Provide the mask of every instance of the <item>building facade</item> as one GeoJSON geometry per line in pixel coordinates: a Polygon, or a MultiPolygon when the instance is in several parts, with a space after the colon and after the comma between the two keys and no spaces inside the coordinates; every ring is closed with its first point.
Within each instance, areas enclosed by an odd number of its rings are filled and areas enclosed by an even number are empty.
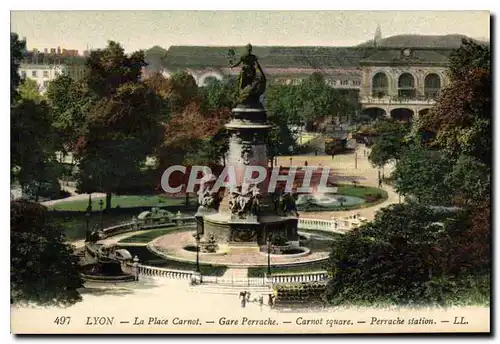
{"type": "Polygon", "coordinates": [[[36,81],[41,93],[45,92],[49,83],[55,79],[60,75],[65,74],[69,75],[72,79],[77,80],[83,78],[85,71],[85,57],[80,55],[77,49],[66,49],[58,47],[56,48],[45,48],[42,53],[37,49],[27,52],[19,69],[19,73],[22,79],[27,78],[36,81]]]}
{"type": "MultiPolygon", "coordinates": [[[[372,40],[358,46],[350,47],[253,47],[253,53],[258,56],[269,83],[297,85],[313,73],[318,72],[323,74],[328,85],[335,88],[359,90],[359,100],[364,114],[370,117],[386,116],[401,120],[411,121],[432,107],[441,89],[450,83],[446,72],[450,53],[461,45],[462,39],[467,37],[460,35],[428,36],[412,35],[402,35],[382,38],[379,26],[372,40]]],[[[186,71],[191,74],[200,87],[205,86],[211,78],[221,80],[237,76],[240,70],[227,68],[232,57],[227,53],[232,49],[242,53],[245,48],[198,46],[171,46],[168,50],[155,46],[145,52],[147,66],[144,70],[144,77],[159,72],[167,78],[180,71],[186,71]]]]}
{"type": "Polygon", "coordinates": [[[398,120],[410,121],[427,111],[434,105],[441,89],[449,83],[447,72],[448,58],[451,50],[447,49],[401,48],[403,49],[384,49],[360,61],[362,68],[362,86],[360,90],[360,100],[364,113],[371,117],[387,116],[398,120]]]}
{"type": "Polygon", "coordinates": [[[31,64],[21,63],[19,69],[19,73],[22,79],[26,79],[26,78],[34,80],[37,84],[40,92],[43,93],[45,92],[50,82],[67,71],[67,67],[63,65],[53,65],[35,64],[31,64]]]}

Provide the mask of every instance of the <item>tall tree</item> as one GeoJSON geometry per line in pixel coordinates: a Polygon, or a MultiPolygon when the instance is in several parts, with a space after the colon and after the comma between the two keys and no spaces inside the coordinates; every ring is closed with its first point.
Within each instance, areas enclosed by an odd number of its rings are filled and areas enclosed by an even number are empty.
{"type": "MultiPolygon", "coordinates": [[[[477,300],[466,296],[474,292],[481,296],[480,302],[489,302],[489,277],[481,270],[488,266],[486,262],[478,260],[477,253],[469,248],[474,247],[471,241],[470,221],[465,213],[444,213],[434,210],[424,205],[410,204],[388,206],[377,213],[374,220],[348,233],[334,242],[330,257],[330,277],[325,295],[326,299],[335,304],[372,304],[422,305],[436,304],[447,305],[456,303],[459,297],[463,303],[472,302],[477,304],[477,300]]],[[[483,243],[488,239],[482,236],[479,240],[483,243]]]]}
{"type": "Polygon", "coordinates": [[[46,95],[50,106],[54,123],[54,127],[58,137],[61,152],[72,152],[75,145],[82,133],[86,117],[93,103],[97,98],[97,96],[89,92],[84,82],[73,80],[69,75],[63,74],[51,82],[48,87],[46,95]]]}
{"type": "Polygon", "coordinates": [[[375,139],[368,158],[373,165],[377,167],[382,167],[392,161],[397,161],[400,157],[404,148],[407,143],[405,139],[410,132],[410,128],[408,124],[399,122],[393,120],[383,119],[384,120],[379,120],[372,124],[372,133],[376,135],[375,139]]]}
{"type": "Polygon", "coordinates": [[[145,65],[143,52],[136,52],[127,57],[119,43],[110,41],[105,49],[93,51],[87,61],[88,73],[84,80],[89,91],[95,98],[89,110],[80,136],[75,146],[77,158],[79,162],[78,190],[86,192],[102,191],[106,193],[106,208],[111,208],[111,193],[123,190],[125,185],[138,174],[148,155],[153,153],[163,137],[163,129],[160,121],[163,108],[163,103],[160,97],[156,94],[140,80],[142,67],[145,65]]]}
{"type": "Polygon", "coordinates": [[[412,144],[404,149],[396,163],[395,169],[391,176],[394,178],[396,190],[402,195],[413,197],[421,203],[434,205],[445,206],[451,205],[452,195],[453,190],[447,181],[447,176],[452,170],[453,162],[443,152],[439,151],[431,150],[419,144],[412,144]]]}
{"type": "Polygon", "coordinates": [[[17,33],[10,33],[10,55],[11,53],[10,62],[10,75],[11,85],[10,89],[11,99],[11,104],[15,101],[18,95],[16,90],[21,82],[21,78],[18,71],[21,62],[26,48],[26,40],[19,40],[19,37],[17,33]]]}
{"type": "Polygon", "coordinates": [[[41,305],[69,305],[81,300],[78,289],[84,286],[79,271],[78,259],[73,252],[73,247],[65,242],[66,240],[61,229],[54,225],[46,208],[39,204],[22,200],[11,202],[11,241],[10,245],[11,255],[11,277],[10,281],[11,291],[11,303],[15,304],[19,303],[34,302],[41,305]]]}
{"type": "Polygon", "coordinates": [[[152,154],[163,138],[163,129],[156,116],[157,112],[161,110],[161,100],[143,85],[138,83],[128,83],[120,87],[112,98],[103,98],[90,109],[85,125],[84,132],[76,147],[76,152],[79,162],[79,179],[78,188],[83,191],[92,192],[99,190],[106,193],[106,208],[111,208],[111,196],[113,192],[118,192],[125,189],[123,185],[137,177],[146,160],[147,155],[152,154]]]}
{"type": "Polygon", "coordinates": [[[167,81],[166,90],[166,96],[169,100],[171,113],[177,113],[181,111],[189,104],[193,102],[200,102],[200,96],[198,87],[194,78],[192,75],[185,71],[182,71],[178,73],[174,73],[167,81]]]}
{"type": "Polygon", "coordinates": [[[450,73],[451,83],[443,89],[437,103],[428,114],[422,116],[421,125],[423,129],[435,133],[435,137],[430,143],[436,147],[447,150],[452,155],[466,154],[476,157],[479,161],[491,166],[492,133],[491,128],[492,105],[491,100],[491,54],[489,46],[476,44],[472,41],[464,40],[461,47],[450,55],[450,73]]]}

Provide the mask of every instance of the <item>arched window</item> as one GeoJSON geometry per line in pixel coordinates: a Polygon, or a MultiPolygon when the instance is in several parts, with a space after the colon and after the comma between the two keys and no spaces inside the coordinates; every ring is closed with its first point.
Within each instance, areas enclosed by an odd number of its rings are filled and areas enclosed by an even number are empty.
{"type": "Polygon", "coordinates": [[[388,95],[388,90],[389,84],[387,76],[385,73],[380,72],[376,74],[375,74],[372,79],[372,96],[375,97],[380,98],[384,97],[388,95]]]}
{"type": "Polygon", "coordinates": [[[398,80],[398,96],[402,98],[415,98],[416,94],[415,85],[415,80],[412,74],[408,73],[404,73],[402,74],[401,74],[398,80]]]}
{"type": "Polygon", "coordinates": [[[434,73],[431,73],[426,76],[424,82],[424,94],[426,98],[428,98],[435,99],[438,95],[441,88],[441,81],[440,76],[434,73]]]}

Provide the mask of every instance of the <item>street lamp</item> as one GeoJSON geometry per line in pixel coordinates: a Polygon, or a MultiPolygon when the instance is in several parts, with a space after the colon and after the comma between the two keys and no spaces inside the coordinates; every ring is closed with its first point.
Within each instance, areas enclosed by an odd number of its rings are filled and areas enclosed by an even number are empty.
{"type": "Polygon", "coordinates": [[[267,243],[268,255],[268,268],[267,273],[269,277],[271,274],[270,256],[271,250],[271,245],[272,235],[271,233],[268,237],[267,243]]]}
{"type": "Polygon", "coordinates": [[[90,213],[88,210],[85,215],[86,217],[86,242],[90,242],[90,234],[89,227],[90,213]]]}
{"type": "Polygon", "coordinates": [[[101,198],[99,202],[100,208],[100,226],[102,232],[103,229],[103,201],[101,198]]]}
{"type": "Polygon", "coordinates": [[[196,272],[199,273],[200,273],[199,260],[199,253],[200,249],[199,245],[200,241],[200,233],[197,232],[195,236],[196,244],[196,272]]]}

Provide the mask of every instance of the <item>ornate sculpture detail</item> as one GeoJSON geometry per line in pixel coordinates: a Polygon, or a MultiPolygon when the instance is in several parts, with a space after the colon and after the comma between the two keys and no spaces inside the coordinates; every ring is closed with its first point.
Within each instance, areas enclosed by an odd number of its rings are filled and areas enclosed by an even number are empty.
{"type": "Polygon", "coordinates": [[[252,147],[249,145],[245,144],[242,148],[242,156],[243,164],[246,165],[250,165],[251,161],[252,157],[253,159],[253,154],[252,147]]]}
{"type": "Polygon", "coordinates": [[[247,184],[242,190],[242,186],[238,186],[237,189],[232,190],[229,196],[229,208],[232,214],[237,215],[241,218],[245,218],[249,215],[258,216],[260,209],[260,203],[259,199],[260,195],[260,190],[255,184],[250,187],[249,188],[247,184]]]}
{"type": "Polygon", "coordinates": [[[217,210],[219,205],[220,200],[218,196],[218,193],[212,190],[213,185],[216,180],[215,176],[209,175],[202,179],[198,193],[198,202],[201,208],[217,210]]]}
{"type": "Polygon", "coordinates": [[[234,228],[232,231],[231,236],[231,240],[235,242],[242,242],[255,241],[257,236],[257,233],[255,229],[249,228],[234,228]]]}
{"type": "MultiPolygon", "coordinates": [[[[234,68],[242,64],[242,69],[239,78],[239,102],[243,104],[258,104],[260,97],[264,92],[266,87],[266,78],[256,56],[252,54],[252,45],[248,44],[246,47],[246,54],[242,55],[237,63],[232,64],[230,60],[230,68],[234,68]]],[[[234,56],[234,50],[229,52],[234,56]]]]}

